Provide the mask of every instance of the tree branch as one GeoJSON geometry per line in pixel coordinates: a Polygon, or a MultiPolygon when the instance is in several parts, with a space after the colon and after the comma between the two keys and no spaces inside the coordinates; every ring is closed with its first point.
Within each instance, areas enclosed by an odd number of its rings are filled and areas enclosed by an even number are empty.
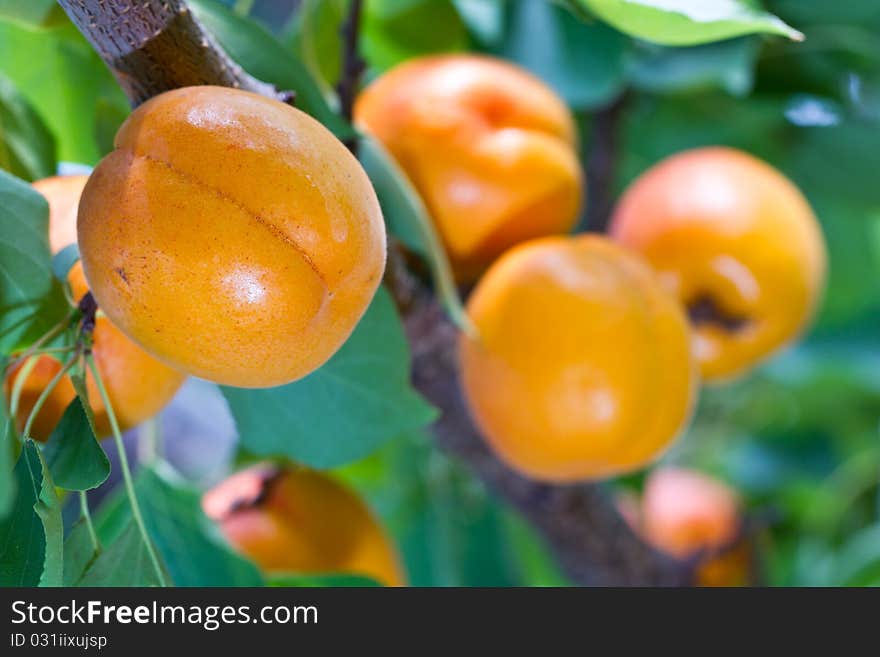
{"type": "Polygon", "coordinates": [[[596,112],[592,119],[589,147],[590,154],[586,166],[587,198],[587,209],[582,226],[587,230],[595,232],[605,232],[613,209],[613,186],[618,160],[619,124],[628,99],[624,93],[608,106],[596,112]]]}
{"type": "Polygon", "coordinates": [[[182,0],[59,0],[60,5],[102,58],[119,82],[134,107],[162,92],[185,86],[210,84],[237,88],[290,102],[292,93],[277,91],[273,86],[250,76],[228,56],[210,34],[202,28],[182,0]]]}
{"type": "MultiPolygon", "coordinates": [[[[502,464],[486,446],[470,419],[459,390],[455,355],[457,334],[434,298],[408,276],[403,258],[392,258],[392,275],[398,285],[408,286],[403,310],[413,351],[413,379],[417,388],[443,413],[434,429],[439,447],[465,462],[488,487],[522,513],[541,534],[573,582],[590,585],[672,585],[692,582],[692,566],[656,552],[636,537],[621,518],[600,485],[552,486],[525,479],[502,464]]],[[[134,106],[163,91],[192,84],[212,84],[236,87],[279,98],[276,89],[245,74],[202,28],[180,0],[58,0],[112,70],[134,106]]],[[[345,72],[340,87],[341,110],[350,116],[362,66],[357,51],[357,32],[362,0],[353,0],[345,28],[345,72]]],[[[597,179],[592,196],[606,185],[597,179]]]]}
{"type": "MultiPolygon", "coordinates": [[[[361,76],[365,68],[365,63],[359,54],[359,45],[360,25],[363,6],[363,0],[349,0],[348,12],[340,30],[342,46],[342,62],[339,81],[337,86],[340,108],[340,113],[347,121],[352,122],[354,102],[359,88],[361,76]]],[[[357,140],[355,136],[345,142],[348,148],[357,156],[357,140]]]]}

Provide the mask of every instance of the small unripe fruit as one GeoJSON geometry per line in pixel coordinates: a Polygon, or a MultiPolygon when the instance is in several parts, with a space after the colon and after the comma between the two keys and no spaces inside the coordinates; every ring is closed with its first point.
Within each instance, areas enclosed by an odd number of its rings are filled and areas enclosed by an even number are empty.
{"type": "Polygon", "coordinates": [[[157,357],[183,371],[221,383],[244,387],[265,387],[283,384],[307,375],[328,360],[345,341],[364,313],[380,283],[385,261],[385,230],[376,195],[360,164],[328,130],[303,112],[279,102],[247,92],[219,87],[189,87],[161,94],[137,108],[118,131],[114,151],[100,162],[87,184],[79,210],[79,242],[84,270],[101,309],[128,335],[157,357]]]}
{"type": "Polygon", "coordinates": [[[654,471],[646,481],[641,510],[640,531],[649,542],[659,549],[679,558],[686,558],[704,550],[708,554],[697,571],[697,583],[708,586],[733,586],[747,583],[749,572],[749,553],[746,545],[731,545],[741,528],[740,502],[736,493],[723,483],[697,472],[680,468],[665,467],[654,471]],[[723,554],[711,554],[720,549],[725,549],[723,554]]]}
{"type": "MultiPolygon", "coordinates": [[[[128,338],[105,317],[99,314],[94,328],[92,351],[120,427],[124,431],[155,415],[169,402],[185,379],[185,375],[156,360],[128,338]]],[[[32,185],[47,198],[50,210],[49,237],[51,251],[56,252],[76,241],[76,210],[87,176],[51,177],[36,182],[32,185]]],[[[24,383],[15,420],[18,430],[22,430],[32,408],[47,385],[61,369],[61,364],[49,355],[39,357],[32,371],[24,383]]],[[[46,441],[67,407],[76,395],[73,385],[68,377],[64,377],[49,395],[32,423],[31,438],[46,441]]],[[[87,390],[99,437],[109,435],[111,429],[106,409],[92,374],[88,373],[86,378],[87,390]]],[[[79,300],[88,290],[80,263],[76,263],[67,276],[74,299],[79,300]]],[[[17,368],[6,378],[5,387],[8,397],[21,368],[17,368]]]]}
{"type": "Polygon", "coordinates": [[[805,198],[793,184],[774,168],[747,154],[728,148],[702,148],[674,155],[650,169],[626,190],[615,212],[610,229],[613,239],[645,256],[657,270],[665,284],[688,307],[694,326],[696,351],[704,379],[718,381],[744,372],[798,336],[812,317],[823,288],[826,265],[825,246],[819,225],[805,198]]]}
{"type": "Polygon", "coordinates": [[[270,465],[257,465],[235,474],[204,495],[203,502],[205,513],[217,522],[231,544],[267,572],[305,574],[356,574],[366,576],[388,586],[402,586],[406,583],[395,548],[368,508],[351,490],[324,474],[304,469],[282,470],[270,465]]]}
{"type": "Polygon", "coordinates": [[[604,478],[640,468],[658,457],[673,441],[690,416],[696,389],[696,374],[690,346],[687,322],[679,305],[664,291],[648,266],[613,243],[594,235],[571,238],[547,238],[523,244],[508,252],[489,269],[469,299],[467,310],[480,336],[460,338],[460,360],[463,389],[475,420],[498,455],[511,466],[534,479],[559,482],[604,478]]]}
{"type": "Polygon", "coordinates": [[[570,113],[563,101],[537,78],[504,61],[474,55],[443,55],[410,60],[382,76],[362,93],[355,107],[355,119],[387,147],[421,193],[443,239],[458,280],[471,281],[505,250],[524,240],[569,231],[575,223],[584,187],[576,151],[576,130],[570,113]]]}

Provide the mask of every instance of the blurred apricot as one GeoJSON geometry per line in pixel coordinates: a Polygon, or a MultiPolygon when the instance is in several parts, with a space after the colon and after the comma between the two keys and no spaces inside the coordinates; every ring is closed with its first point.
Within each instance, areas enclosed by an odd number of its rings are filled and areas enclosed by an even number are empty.
{"type": "Polygon", "coordinates": [[[467,310],[480,335],[460,338],[460,366],[464,392],[475,420],[498,455],[511,466],[534,479],[561,482],[605,478],[638,469],[655,459],[670,445],[689,418],[697,388],[696,368],[692,359],[687,321],[679,305],[663,290],[650,268],[634,255],[598,236],[544,238],[520,245],[505,254],[486,272],[469,299],[467,310]]]}
{"type": "MultiPolygon", "coordinates": [[[[105,317],[99,314],[93,334],[93,354],[121,429],[125,430],[138,424],[159,412],[171,399],[184,380],[185,376],[153,358],[124,335],[105,317]]],[[[32,185],[47,198],[50,210],[49,227],[50,247],[54,253],[76,241],[76,210],[87,176],[51,177],[37,182],[32,185]]],[[[23,384],[15,423],[21,431],[39,396],[62,367],[58,361],[48,355],[41,355],[23,384]]],[[[48,397],[32,423],[31,437],[43,441],[47,439],[76,394],[69,377],[61,380],[48,397]]],[[[86,379],[89,400],[95,416],[96,430],[101,437],[109,434],[111,429],[105,406],[90,372],[86,379]]],[[[69,272],[68,278],[74,298],[79,299],[89,290],[79,262],[69,272]]],[[[23,364],[8,375],[4,386],[8,398],[16,378],[22,372],[23,364]]]]}
{"type": "Polygon", "coordinates": [[[183,88],[158,95],[136,109],[117,132],[114,151],[100,162],[86,185],[79,211],[79,242],[85,272],[100,307],[124,332],[161,360],[186,372],[224,384],[246,387],[266,387],[284,384],[308,374],[328,360],[347,339],[368,306],[380,282],[385,262],[385,229],[376,195],[360,164],[328,130],[306,114],[284,103],[240,90],[205,86],[183,88]]]}
{"type": "Polygon", "coordinates": [[[232,475],[203,496],[205,514],[216,521],[231,544],[267,572],[303,574],[356,574],[369,577],[387,586],[404,586],[406,582],[397,552],[381,526],[364,503],[355,493],[325,474],[305,469],[283,470],[271,465],[257,465],[232,475]]]}
{"type": "Polygon", "coordinates": [[[681,468],[664,467],[653,471],[646,481],[641,509],[641,530],[646,540],[659,549],[679,558],[687,558],[702,551],[707,552],[706,558],[700,563],[697,573],[697,583],[704,586],[738,586],[747,584],[749,579],[750,555],[746,543],[734,544],[741,527],[740,502],[736,493],[723,483],[698,472],[681,468]]]}
{"type": "Polygon", "coordinates": [[[537,78],[510,63],[488,57],[469,55],[439,55],[410,60],[382,76],[362,93],[355,106],[355,120],[385,145],[423,196],[446,246],[458,279],[464,283],[473,279],[505,250],[523,240],[570,231],[575,223],[584,187],[576,150],[576,129],[571,115],[563,101],[537,78]]]}
{"type": "Polygon", "coordinates": [[[733,149],[716,147],[691,150],[670,157],[643,173],[623,194],[609,228],[614,240],[644,255],[660,274],[665,285],[688,307],[695,333],[695,348],[704,379],[719,380],[743,373],[798,336],[812,317],[823,288],[826,266],[825,246],[819,224],[802,193],[778,171],[748,154],[733,149]]]}

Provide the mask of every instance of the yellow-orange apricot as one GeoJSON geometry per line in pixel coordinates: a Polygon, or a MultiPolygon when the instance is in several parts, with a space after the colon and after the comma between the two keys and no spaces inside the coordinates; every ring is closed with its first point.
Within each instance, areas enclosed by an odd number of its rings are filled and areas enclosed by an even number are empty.
{"type": "Polygon", "coordinates": [[[796,337],[804,328],[814,312],[823,287],[826,265],[825,246],[819,225],[805,198],[787,178],[765,163],[745,153],[728,148],[715,147],[692,150],[672,156],[647,171],[624,192],[609,229],[615,240],[645,256],[659,272],[664,283],[689,309],[695,333],[695,348],[704,379],[723,379],[742,373],[796,337]]]}
{"type": "Polygon", "coordinates": [[[746,584],[749,577],[750,556],[747,544],[732,545],[741,527],[740,502],[736,493],[723,483],[698,472],[680,468],[664,467],[653,472],[647,479],[642,501],[640,531],[649,543],[663,551],[680,558],[685,558],[702,551],[709,553],[697,570],[697,583],[706,586],[733,586],[746,584]],[[711,554],[720,549],[724,550],[722,554],[711,554]]]}
{"type": "MultiPolygon", "coordinates": [[[[124,335],[105,316],[98,315],[93,335],[93,354],[121,429],[126,430],[153,416],[170,401],[186,376],[153,358],[124,335]]],[[[51,251],[56,252],[76,241],[76,208],[88,176],[51,177],[32,184],[46,198],[50,208],[49,237],[51,251]]],[[[50,356],[42,355],[23,384],[15,421],[20,432],[36,401],[48,384],[61,369],[61,364],[50,356]]],[[[43,441],[47,439],[76,393],[69,378],[64,377],[50,394],[32,423],[31,437],[43,441]]],[[[86,378],[88,397],[95,416],[96,430],[101,437],[108,435],[111,429],[105,406],[93,377],[90,372],[86,378]]],[[[76,263],[67,276],[75,299],[80,299],[88,290],[80,263],[76,263]]],[[[18,368],[10,373],[5,383],[6,395],[10,395],[13,384],[22,369],[18,368]]]]}
{"type": "Polygon", "coordinates": [[[244,387],[265,387],[283,384],[306,375],[328,360],[350,335],[379,286],[385,259],[385,229],[375,193],[360,164],[328,130],[305,113],[275,100],[238,90],[208,86],[184,88],[164,93],[138,107],[117,132],[114,151],[99,163],[85,188],[79,210],[78,236],[85,273],[100,307],[118,327],[155,356],[180,370],[221,383],[244,387]]]}
{"type": "Polygon", "coordinates": [[[271,465],[256,465],[229,477],[203,496],[205,514],[217,522],[232,545],[267,572],[307,574],[356,574],[370,577],[387,586],[402,586],[406,583],[397,551],[379,523],[361,499],[352,491],[325,474],[305,469],[282,470],[271,465]]]}
{"type": "Polygon", "coordinates": [[[663,289],[648,266],[637,257],[599,236],[543,238],[517,246],[500,258],[485,274],[468,301],[467,310],[480,336],[460,338],[460,361],[463,389],[476,422],[500,457],[514,468],[535,479],[559,482],[604,478],[637,469],[657,458],[671,443],[689,418],[696,389],[696,373],[691,351],[687,321],[679,305],[663,289]]]}
{"type": "Polygon", "coordinates": [[[442,55],[410,60],[382,76],[362,93],[355,106],[355,120],[384,144],[422,194],[446,246],[458,280],[469,282],[505,250],[523,240],[570,231],[576,219],[584,187],[576,151],[576,132],[573,120],[563,101],[537,78],[507,62],[475,55],[442,55]]]}

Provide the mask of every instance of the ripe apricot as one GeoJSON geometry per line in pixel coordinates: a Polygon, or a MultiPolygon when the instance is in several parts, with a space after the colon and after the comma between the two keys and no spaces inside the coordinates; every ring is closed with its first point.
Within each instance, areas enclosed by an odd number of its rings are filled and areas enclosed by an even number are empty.
{"type": "MultiPolygon", "coordinates": [[[[93,334],[93,354],[121,429],[126,430],[153,416],[170,401],[186,377],[153,358],[130,340],[105,317],[99,314],[93,334]]],[[[47,198],[50,210],[49,231],[50,249],[56,252],[76,241],[76,208],[88,176],[51,177],[37,182],[32,185],[47,198]]],[[[32,408],[47,385],[61,369],[61,363],[44,354],[39,359],[23,385],[16,420],[18,431],[22,430],[32,408]]],[[[76,393],[69,378],[64,377],[50,394],[32,424],[31,437],[43,441],[47,439],[76,393]]],[[[90,372],[86,379],[89,400],[95,416],[96,430],[100,436],[108,435],[111,429],[105,406],[90,372]]],[[[79,262],[70,271],[68,278],[74,298],[80,298],[89,290],[79,262]]],[[[19,371],[19,367],[6,378],[5,387],[8,396],[19,371]]]]}
{"type": "Polygon", "coordinates": [[[366,174],[348,150],[316,120],[288,105],[244,91],[206,86],[183,88],[158,95],[135,110],[116,134],[115,150],[99,163],[86,186],[80,206],[78,232],[84,269],[98,303],[117,326],[156,357],[188,373],[229,385],[258,388],[283,384],[306,375],[328,360],[350,335],[379,286],[385,259],[385,230],[378,201],[366,174]]]}
{"type": "Polygon", "coordinates": [[[395,548],[369,509],[351,490],[324,474],[304,469],[283,470],[270,465],[256,465],[233,475],[205,494],[202,502],[206,515],[218,522],[224,534],[233,546],[268,572],[307,574],[360,574],[389,586],[403,586],[406,582],[395,548]]]}
{"type": "Polygon", "coordinates": [[[424,199],[444,241],[458,279],[467,283],[509,247],[528,239],[570,231],[575,221],[582,198],[583,182],[575,148],[576,132],[573,120],[564,102],[538,79],[509,63],[487,57],[468,55],[440,55],[408,61],[382,76],[362,93],[355,106],[355,120],[382,142],[403,168],[424,199]]]}
{"type": "Polygon", "coordinates": [[[672,442],[689,417],[697,385],[687,322],[679,305],[663,290],[650,268],[634,255],[598,236],[544,238],[520,245],[502,256],[485,274],[468,301],[467,309],[480,337],[461,337],[460,362],[464,393],[476,421],[499,456],[517,470],[536,479],[558,482],[603,478],[639,468],[656,458],[672,442]]]}
{"type": "Polygon", "coordinates": [[[748,369],[796,337],[812,316],[823,287],[826,264],[824,241],[814,214],[798,189],[778,171],[750,155],[728,148],[702,148],[674,155],[650,169],[626,190],[614,214],[610,231],[615,240],[645,256],[659,272],[664,283],[689,308],[695,333],[695,348],[703,376],[709,380],[728,378],[748,369]]]}
{"type": "Polygon", "coordinates": [[[665,467],[652,472],[646,482],[641,509],[641,530],[647,541],[659,549],[679,558],[685,558],[703,550],[710,553],[698,567],[697,583],[707,586],[731,586],[747,584],[749,572],[749,552],[746,544],[732,545],[741,527],[740,502],[736,493],[723,483],[698,472],[681,468],[665,467]],[[710,554],[723,548],[724,554],[710,554]]]}

